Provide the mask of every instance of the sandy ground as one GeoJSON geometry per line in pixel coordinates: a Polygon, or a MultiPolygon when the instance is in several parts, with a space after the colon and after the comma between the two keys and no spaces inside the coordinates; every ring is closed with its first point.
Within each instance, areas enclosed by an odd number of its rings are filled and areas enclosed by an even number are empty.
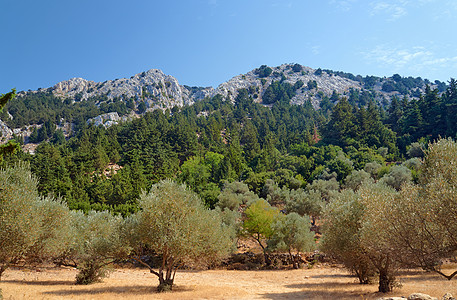
{"type": "Polygon", "coordinates": [[[377,285],[359,285],[357,280],[343,269],[325,266],[317,266],[312,269],[261,271],[236,271],[220,270],[198,271],[178,271],[176,277],[174,291],[160,294],[156,293],[157,278],[146,270],[140,269],[116,269],[103,282],[85,286],[74,286],[75,269],[51,268],[43,269],[39,271],[29,270],[7,270],[0,285],[4,299],[181,299],[376,299],[382,296],[407,296],[414,292],[426,293],[435,297],[442,297],[447,291],[457,296],[457,279],[449,281],[437,275],[420,271],[405,271],[399,276],[402,287],[389,294],[383,294],[377,293],[377,285]]]}

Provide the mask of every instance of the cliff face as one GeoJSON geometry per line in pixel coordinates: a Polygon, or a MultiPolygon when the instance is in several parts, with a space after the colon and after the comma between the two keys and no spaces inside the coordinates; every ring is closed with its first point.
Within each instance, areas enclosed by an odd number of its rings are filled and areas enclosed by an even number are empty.
{"type": "Polygon", "coordinates": [[[68,98],[76,100],[86,100],[92,97],[97,96],[106,95],[108,99],[118,98],[127,99],[133,99],[136,103],[145,102],[147,109],[150,110],[160,108],[164,109],[176,106],[190,105],[199,100],[212,93],[213,89],[206,90],[202,89],[195,92],[183,86],[179,85],[177,79],[169,75],[165,75],[161,70],[154,69],[135,75],[129,78],[110,80],[101,83],[86,80],[81,78],[75,78],[57,83],[56,85],[48,89],[55,95],[62,98],[68,98]]]}
{"type": "Polygon", "coordinates": [[[0,144],[5,142],[12,137],[13,132],[1,119],[0,121],[0,144]]]}
{"type": "Polygon", "coordinates": [[[129,78],[110,80],[101,83],[90,81],[80,78],[75,78],[57,83],[56,85],[46,90],[61,98],[69,98],[77,101],[84,100],[97,96],[105,95],[110,99],[116,98],[133,99],[137,105],[141,102],[145,102],[147,110],[164,109],[176,106],[190,105],[206,97],[212,97],[218,94],[233,102],[239,89],[248,89],[254,95],[257,102],[262,102],[262,97],[265,91],[272,82],[282,80],[293,85],[299,80],[305,85],[297,91],[291,103],[298,104],[303,104],[306,100],[310,100],[314,107],[318,108],[323,95],[330,96],[334,90],[341,95],[348,92],[349,88],[361,89],[362,87],[359,82],[324,72],[318,75],[314,69],[302,65],[298,71],[292,63],[271,68],[271,74],[260,78],[257,68],[245,74],[239,75],[221,84],[216,88],[192,88],[178,84],[177,78],[164,74],[161,70],[154,69],[135,75],[129,78]],[[306,84],[311,81],[317,82],[317,88],[309,89],[306,84]]]}
{"type": "Polygon", "coordinates": [[[257,69],[251,71],[246,74],[236,76],[226,82],[219,85],[213,93],[222,95],[229,98],[233,101],[237,94],[237,90],[242,88],[251,89],[257,95],[256,102],[261,102],[264,92],[272,82],[281,80],[282,78],[293,86],[298,81],[303,82],[304,86],[297,91],[295,96],[290,100],[295,104],[302,104],[309,99],[315,108],[319,108],[319,103],[323,95],[330,96],[335,91],[341,95],[347,93],[350,88],[361,89],[362,87],[360,83],[343,77],[337,76],[323,72],[319,75],[316,75],[316,70],[303,66],[299,68],[294,68],[295,64],[284,64],[280,66],[271,68],[271,74],[262,78],[258,75],[257,69]],[[309,89],[306,84],[313,81],[317,82],[317,88],[309,89]]]}
{"type": "MultiPolygon", "coordinates": [[[[284,64],[276,67],[267,67],[269,70],[268,74],[261,74],[258,69],[234,77],[215,88],[189,87],[178,83],[177,79],[172,76],[164,74],[161,70],[153,69],[135,75],[131,77],[100,82],[89,81],[81,78],[75,78],[60,82],[44,91],[51,91],[54,95],[64,99],[71,99],[75,101],[83,101],[95,96],[106,96],[108,100],[113,99],[133,100],[136,107],[143,101],[147,111],[171,108],[175,106],[190,105],[206,97],[212,97],[219,94],[228,100],[233,102],[239,89],[247,89],[256,102],[261,103],[264,93],[271,84],[276,81],[284,81],[293,85],[300,81],[304,84],[298,89],[290,102],[299,105],[309,100],[315,108],[319,108],[320,101],[326,96],[330,97],[334,91],[343,96],[349,96],[349,89],[360,90],[367,89],[362,80],[352,80],[356,77],[339,76],[337,72],[317,70],[296,64],[284,64]]],[[[374,82],[369,89],[375,93],[378,99],[390,99],[393,95],[402,96],[397,92],[386,92],[381,86],[392,78],[376,78],[374,82]]],[[[422,92],[425,87],[424,83],[416,92],[422,92]]]]}

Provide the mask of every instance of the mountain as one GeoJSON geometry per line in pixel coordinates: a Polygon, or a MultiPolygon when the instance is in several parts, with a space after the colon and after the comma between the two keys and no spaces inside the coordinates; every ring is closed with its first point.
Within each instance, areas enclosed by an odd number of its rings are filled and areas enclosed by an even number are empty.
{"type": "Polygon", "coordinates": [[[144,101],[147,107],[153,109],[177,106],[190,105],[213,92],[213,88],[200,88],[194,89],[179,85],[177,79],[172,76],[164,74],[161,70],[151,69],[151,70],[137,74],[129,78],[116,79],[103,82],[96,82],[90,81],[80,78],[75,78],[65,81],[59,82],[54,86],[45,90],[53,93],[54,95],[63,99],[69,98],[78,101],[82,101],[99,96],[106,95],[109,100],[117,98],[127,99],[132,98],[137,102],[144,101]]]}
{"type": "Polygon", "coordinates": [[[309,100],[316,110],[332,96],[344,96],[354,103],[365,105],[368,98],[375,100],[378,104],[386,106],[394,96],[401,97],[418,98],[424,91],[427,84],[443,92],[447,85],[438,81],[432,82],[420,78],[402,77],[397,74],[388,78],[355,75],[338,71],[315,69],[297,64],[285,64],[275,67],[262,66],[247,73],[236,76],[216,87],[191,87],[179,84],[177,79],[172,76],[164,74],[161,70],[154,69],[126,78],[97,82],[76,78],[60,82],[52,87],[36,91],[20,92],[17,98],[7,105],[0,117],[1,143],[6,141],[14,134],[26,138],[32,135],[34,129],[47,122],[53,123],[68,136],[76,125],[87,122],[108,126],[133,118],[147,111],[171,109],[175,106],[191,105],[206,97],[213,97],[219,94],[226,100],[234,102],[239,89],[246,89],[255,102],[271,105],[285,94],[291,103],[301,105],[309,100]]]}

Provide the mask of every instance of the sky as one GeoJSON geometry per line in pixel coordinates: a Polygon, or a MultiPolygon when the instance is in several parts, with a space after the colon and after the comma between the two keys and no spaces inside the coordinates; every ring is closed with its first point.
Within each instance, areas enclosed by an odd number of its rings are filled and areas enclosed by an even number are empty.
{"type": "Polygon", "coordinates": [[[262,65],[276,66],[286,63],[297,63],[314,68],[328,69],[362,75],[389,76],[395,74],[445,81],[457,77],[457,0],[259,0],[96,0],[0,0],[0,93],[5,93],[16,87],[17,91],[50,87],[61,81],[79,77],[98,82],[127,77],[151,69],[160,69],[166,74],[176,77],[181,85],[215,87],[234,76],[245,73],[262,65]]]}

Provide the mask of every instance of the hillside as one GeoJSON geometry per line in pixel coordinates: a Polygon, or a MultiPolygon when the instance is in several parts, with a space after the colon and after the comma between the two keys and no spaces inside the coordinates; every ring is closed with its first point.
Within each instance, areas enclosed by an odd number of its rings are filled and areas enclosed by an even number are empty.
{"type": "Polygon", "coordinates": [[[354,103],[366,105],[370,98],[385,107],[394,96],[401,97],[418,98],[424,91],[427,84],[441,92],[445,89],[446,85],[438,81],[432,82],[418,78],[403,78],[397,74],[389,78],[381,78],[373,76],[362,77],[347,73],[328,70],[314,69],[296,64],[284,64],[276,67],[262,66],[247,73],[236,76],[214,88],[191,87],[179,84],[176,78],[154,69],[126,78],[97,82],[76,78],[60,82],[51,87],[34,91],[20,92],[15,100],[8,104],[0,117],[1,144],[5,142],[14,135],[21,136],[27,143],[35,128],[39,128],[47,122],[62,130],[68,138],[82,122],[93,122],[99,125],[111,126],[120,122],[129,120],[148,111],[159,109],[163,110],[190,105],[207,97],[213,97],[218,94],[233,103],[239,89],[246,89],[255,102],[269,105],[279,100],[274,94],[287,93],[287,101],[293,104],[302,105],[309,100],[315,109],[328,105],[328,100],[335,102],[339,96],[344,96],[354,103]]]}

